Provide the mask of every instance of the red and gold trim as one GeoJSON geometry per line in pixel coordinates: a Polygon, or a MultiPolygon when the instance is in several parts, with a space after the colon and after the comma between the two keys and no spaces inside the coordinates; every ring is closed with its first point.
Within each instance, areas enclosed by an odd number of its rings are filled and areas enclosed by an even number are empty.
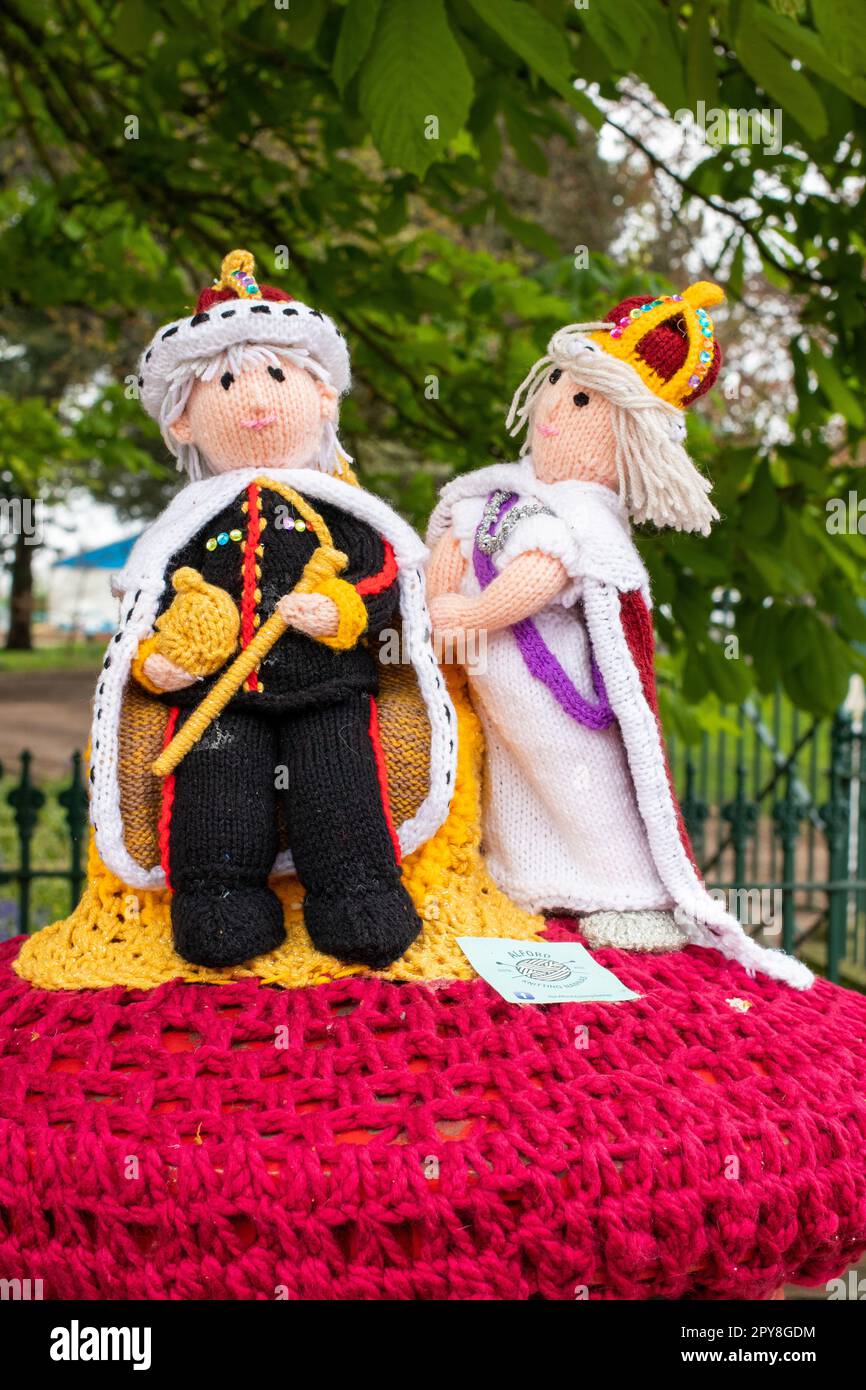
{"type": "Polygon", "coordinates": [[[357,593],[363,597],[380,593],[386,589],[395,582],[398,573],[396,560],[392,545],[382,537],[385,555],[383,566],[375,575],[369,576],[359,581],[355,586],[357,593]]]}
{"type": "MultiPolygon", "coordinates": [[[[161,793],[161,803],[158,821],[158,840],[160,855],[160,863],[165,876],[166,888],[171,889],[170,874],[170,831],[175,791],[175,776],[173,772],[164,778],[161,793]]],[[[173,739],[178,721],[180,710],[176,706],[170,708],[163,739],[162,750],[166,749],[173,739]]]]}
{"type": "MultiPolygon", "coordinates": [[[[261,620],[257,610],[262,596],[260,587],[261,571],[260,560],[262,556],[261,535],[265,524],[261,514],[262,505],[260,487],[255,481],[248,485],[244,509],[247,514],[246,537],[242,544],[243,556],[242,563],[241,630],[240,634],[241,648],[245,649],[252,640],[261,620]]],[[[257,668],[246,678],[245,689],[252,691],[262,689],[257,668]]]]}

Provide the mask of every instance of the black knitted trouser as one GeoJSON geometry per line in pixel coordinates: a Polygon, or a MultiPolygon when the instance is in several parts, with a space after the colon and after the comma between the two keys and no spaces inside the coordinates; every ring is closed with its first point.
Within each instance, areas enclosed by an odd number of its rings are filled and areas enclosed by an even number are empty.
{"type": "Polygon", "coordinates": [[[396,853],[388,823],[370,729],[371,701],[368,695],[355,695],[340,703],[274,716],[233,709],[222,712],[176,769],[169,835],[169,878],[174,889],[264,885],[277,852],[277,798],[281,796],[296,872],[307,893],[360,892],[389,887],[400,879],[396,853]]]}

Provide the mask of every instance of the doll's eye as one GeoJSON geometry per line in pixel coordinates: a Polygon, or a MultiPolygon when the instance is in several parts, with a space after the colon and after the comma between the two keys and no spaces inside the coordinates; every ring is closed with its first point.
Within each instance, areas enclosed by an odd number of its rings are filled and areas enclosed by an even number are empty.
{"type": "Polygon", "coordinates": [[[233,374],[227,370],[220,379],[220,383],[224,390],[228,391],[234,380],[233,374]]]}
{"type": "Polygon", "coordinates": [[[551,373],[549,377],[549,383],[554,384],[559,380],[562,375],[562,370],[556,367],[551,373]]]}
{"type": "Polygon", "coordinates": [[[282,369],[278,367],[268,366],[268,372],[276,381],[281,382],[285,381],[285,375],[282,369]]]}
{"type": "Polygon", "coordinates": [[[587,393],[580,391],[573,396],[573,402],[577,408],[586,406],[589,402],[589,397],[587,393]]]}

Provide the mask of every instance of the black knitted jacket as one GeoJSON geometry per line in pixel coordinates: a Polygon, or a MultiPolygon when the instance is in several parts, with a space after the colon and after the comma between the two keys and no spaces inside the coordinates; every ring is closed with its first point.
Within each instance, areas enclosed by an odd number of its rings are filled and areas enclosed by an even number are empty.
{"type": "MultiPolygon", "coordinates": [[[[375,694],[378,688],[378,664],[371,648],[377,636],[394,617],[398,603],[397,576],[391,549],[371,526],[334,505],[310,501],[329,528],[333,545],[348,555],[349,563],[341,578],[360,587],[368,618],[367,631],[354,648],[341,652],[290,628],[263,659],[259,671],[231,701],[229,707],[276,712],[341,700],[355,692],[375,694]]],[[[280,494],[263,484],[245,489],[173,556],[166,571],[160,613],[168,609],[174,596],[171,580],[175,570],[188,565],[199,571],[207,582],[224,588],[237,603],[241,619],[241,645],[246,645],[255,630],[250,623],[256,615],[262,624],[274,611],[278,599],[292,591],[319,542],[280,494]],[[261,574],[256,577],[245,553],[255,539],[261,552],[256,558],[261,574]]],[[[159,697],[168,703],[188,710],[205,697],[222,672],[217,672],[187,688],[159,697]]]]}

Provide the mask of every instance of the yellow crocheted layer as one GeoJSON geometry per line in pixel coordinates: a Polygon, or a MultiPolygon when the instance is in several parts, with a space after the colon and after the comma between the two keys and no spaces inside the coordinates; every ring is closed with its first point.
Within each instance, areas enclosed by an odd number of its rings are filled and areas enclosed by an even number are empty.
{"type": "MultiPolygon", "coordinates": [[[[280,948],[243,966],[222,970],[192,966],[173,952],[168,893],[131,890],[105,868],[91,842],[87,889],[72,915],[39,931],[24,943],[13,968],[36,987],[48,989],[100,988],[118,985],[147,989],[176,978],[212,984],[256,975],[267,983],[295,989],[346,977],[374,973],[361,966],[347,965],[315,950],[306,931],[301,910],[302,891],[295,879],[277,880],[273,885],[284,905],[287,938],[280,948]]],[[[449,681],[458,717],[459,754],[455,792],[448,818],[434,837],[405,860],[402,875],[424,924],[412,948],[379,977],[403,982],[474,978],[474,972],[456,942],[458,935],[534,939],[544,928],[544,919],[521,912],[492,882],[480,853],[482,736],[462,680],[452,676],[449,681]]]]}

